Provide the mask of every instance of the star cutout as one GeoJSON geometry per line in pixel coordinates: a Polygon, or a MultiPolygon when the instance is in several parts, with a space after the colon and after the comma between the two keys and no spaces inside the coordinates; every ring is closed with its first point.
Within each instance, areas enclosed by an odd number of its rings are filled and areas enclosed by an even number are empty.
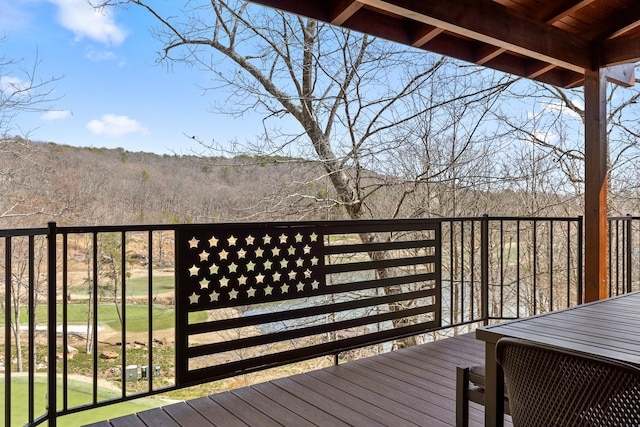
{"type": "Polygon", "coordinates": [[[199,269],[194,263],[190,269],[189,267],[190,276],[192,277],[194,276],[198,276],[199,269]]]}
{"type": "Polygon", "coordinates": [[[237,241],[237,238],[232,235],[227,239],[229,247],[230,246],[235,246],[237,241]]]}
{"type": "Polygon", "coordinates": [[[278,257],[280,254],[280,248],[275,247],[273,248],[272,249],[272,254],[274,257],[278,257]]]}
{"type": "Polygon", "coordinates": [[[229,253],[225,250],[223,249],[219,254],[220,260],[226,260],[229,258],[227,258],[229,253]]]}
{"type": "Polygon", "coordinates": [[[314,231],[310,236],[311,243],[312,242],[317,242],[317,238],[318,236],[314,231]]]}
{"type": "Polygon", "coordinates": [[[247,290],[247,294],[249,298],[254,297],[255,297],[255,294],[256,290],[252,287],[247,290]]]}
{"type": "Polygon", "coordinates": [[[264,292],[265,290],[265,296],[268,295],[272,295],[272,291],[273,289],[270,285],[266,287],[265,286],[264,292]]]}
{"type": "Polygon", "coordinates": [[[318,265],[318,261],[319,261],[317,257],[312,257],[311,260],[311,262],[313,266],[317,266],[318,265]]]}
{"type": "Polygon", "coordinates": [[[196,304],[198,303],[199,295],[194,292],[189,296],[190,304],[196,304]]]}
{"type": "Polygon", "coordinates": [[[255,239],[252,235],[248,235],[245,239],[247,245],[254,245],[254,241],[255,239]]]}
{"type": "Polygon", "coordinates": [[[265,276],[263,274],[259,273],[260,274],[256,275],[256,283],[263,283],[264,279],[265,276]]]}
{"type": "Polygon", "coordinates": [[[234,273],[237,272],[237,268],[238,268],[237,264],[233,263],[231,263],[228,268],[230,273],[234,273]]]}
{"type": "Polygon", "coordinates": [[[240,285],[246,285],[247,281],[247,277],[243,275],[241,275],[238,279],[239,286],[240,285]]]}
{"type": "Polygon", "coordinates": [[[209,270],[211,275],[215,275],[218,274],[219,268],[217,265],[212,265],[209,270]]]}
{"type": "Polygon", "coordinates": [[[284,259],[283,258],[280,262],[280,266],[283,270],[284,269],[287,267],[288,263],[288,261],[284,259]]]}
{"type": "Polygon", "coordinates": [[[302,267],[304,262],[305,261],[301,258],[298,258],[296,261],[297,268],[298,267],[302,267]]]}
{"type": "Polygon", "coordinates": [[[214,236],[212,236],[208,241],[211,249],[217,246],[219,240],[214,236]]]}
{"type": "Polygon", "coordinates": [[[238,259],[244,259],[246,255],[246,251],[243,249],[241,249],[237,251],[238,259]]]}
{"type": "Polygon", "coordinates": [[[281,287],[281,291],[283,294],[288,292],[290,286],[286,284],[283,284],[281,287]]]}
{"type": "Polygon", "coordinates": [[[251,261],[246,264],[247,271],[254,271],[255,265],[255,263],[251,261]]]}
{"type": "Polygon", "coordinates": [[[203,250],[199,255],[200,259],[200,261],[208,261],[209,257],[209,253],[203,250]]]}
{"type": "Polygon", "coordinates": [[[277,272],[275,273],[274,273],[273,277],[273,281],[276,282],[280,281],[281,277],[281,274],[277,272]]]}
{"type": "Polygon", "coordinates": [[[287,242],[287,237],[284,233],[279,236],[280,243],[283,244],[287,242]]]}
{"type": "Polygon", "coordinates": [[[266,271],[271,269],[272,267],[272,262],[268,260],[266,261],[265,261],[263,265],[264,265],[264,270],[266,271]]]}
{"type": "Polygon", "coordinates": [[[219,293],[215,291],[213,291],[210,297],[211,299],[211,301],[218,301],[219,299],[219,293]]]}
{"type": "Polygon", "coordinates": [[[258,258],[263,257],[264,250],[261,248],[257,248],[259,249],[256,249],[255,254],[257,259],[258,258]]]}
{"type": "Polygon", "coordinates": [[[303,236],[299,233],[297,233],[295,237],[295,239],[297,243],[301,243],[303,238],[303,236]]]}
{"type": "Polygon", "coordinates": [[[265,234],[265,236],[263,238],[263,242],[266,246],[267,245],[271,243],[271,236],[267,234],[265,234]]]}
{"type": "Polygon", "coordinates": [[[288,249],[288,254],[291,255],[295,255],[295,250],[296,250],[294,246],[290,246],[288,249]]]}
{"type": "Polygon", "coordinates": [[[303,249],[304,250],[304,254],[310,254],[311,250],[311,247],[309,245],[305,245],[303,249]]]}
{"type": "Polygon", "coordinates": [[[304,272],[305,278],[311,278],[312,272],[308,269],[307,268],[304,272]]]}
{"type": "Polygon", "coordinates": [[[229,279],[225,277],[224,277],[219,280],[220,287],[227,287],[229,282],[229,279]]]}
{"type": "Polygon", "coordinates": [[[294,271],[290,271],[288,274],[289,280],[295,280],[297,273],[294,271]]]}
{"type": "Polygon", "coordinates": [[[234,289],[229,292],[229,294],[230,300],[237,299],[238,291],[234,289]]]}
{"type": "Polygon", "coordinates": [[[297,290],[298,292],[302,292],[304,289],[304,285],[305,287],[304,283],[300,282],[297,285],[297,290]]]}
{"type": "Polygon", "coordinates": [[[316,280],[315,280],[310,284],[312,285],[312,289],[317,290],[319,287],[319,282],[316,280]]]}
{"type": "Polygon", "coordinates": [[[197,248],[198,246],[199,240],[194,237],[192,239],[188,241],[189,243],[189,248],[197,248]]]}
{"type": "Polygon", "coordinates": [[[203,289],[209,288],[208,287],[209,281],[207,279],[203,278],[199,283],[201,291],[203,289]]]}

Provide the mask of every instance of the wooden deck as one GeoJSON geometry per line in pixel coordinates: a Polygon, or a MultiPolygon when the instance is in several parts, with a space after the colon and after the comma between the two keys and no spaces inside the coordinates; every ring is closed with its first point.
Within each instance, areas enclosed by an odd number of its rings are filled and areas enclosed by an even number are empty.
{"type": "MultiPolygon", "coordinates": [[[[90,425],[94,427],[179,426],[225,426],[332,426],[455,426],[455,366],[460,365],[482,364],[484,357],[484,342],[475,339],[474,333],[459,336],[293,376],[167,406],[90,425]]],[[[483,426],[482,406],[471,404],[470,413],[471,425],[483,426]]]]}

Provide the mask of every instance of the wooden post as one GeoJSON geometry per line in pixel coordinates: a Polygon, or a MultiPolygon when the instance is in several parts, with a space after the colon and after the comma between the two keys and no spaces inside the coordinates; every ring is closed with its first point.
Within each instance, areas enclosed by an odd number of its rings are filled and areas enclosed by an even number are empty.
{"type": "Polygon", "coordinates": [[[584,90],[585,96],[585,222],[584,226],[585,234],[585,302],[590,302],[608,297],[607,286],[607,191],[608,184],[606,120],[606,69],[586,70],[584,90]]]}

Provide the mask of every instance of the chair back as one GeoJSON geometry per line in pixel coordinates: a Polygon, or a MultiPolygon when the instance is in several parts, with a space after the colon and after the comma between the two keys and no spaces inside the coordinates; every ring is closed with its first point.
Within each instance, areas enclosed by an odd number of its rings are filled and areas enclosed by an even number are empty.
{"type": "Polygon", "coordinates": [[[515,427],[590,426],[640,426],[640,369],[633,366],[607,359],[516,339],[504,338],[497,342],[496,357],[504,372],[505,385],[507,389],[513,423],[515,427]]]}

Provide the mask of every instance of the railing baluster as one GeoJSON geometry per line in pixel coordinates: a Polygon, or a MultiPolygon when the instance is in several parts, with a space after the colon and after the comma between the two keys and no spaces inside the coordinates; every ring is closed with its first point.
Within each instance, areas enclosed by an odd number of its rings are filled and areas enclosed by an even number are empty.
{"type": "Polygon", "coordinates": [[[48,241],[48,261],[47,265],[48,277],[48,322],[47,326],[48,334],[48,392],[47,396],[48,410],[48,417],[49,427],[56,427],[57,423],[57,363],[56,358],[57,330],[57,268],[56,264],[57,260],[57,226],[55,222],[50,222],[47,235],[48,241]]]}
{"type": "Polygon", "coordinates": [[[12,271],[12,237],[6,237],[5,240],[5,353],[4,357],[5,363],[5,426],[11,426],[11,400],[12,370],[11,337],[11,306],[12,302],[11,293],[12,279],[11,275],[12,271]]]}

